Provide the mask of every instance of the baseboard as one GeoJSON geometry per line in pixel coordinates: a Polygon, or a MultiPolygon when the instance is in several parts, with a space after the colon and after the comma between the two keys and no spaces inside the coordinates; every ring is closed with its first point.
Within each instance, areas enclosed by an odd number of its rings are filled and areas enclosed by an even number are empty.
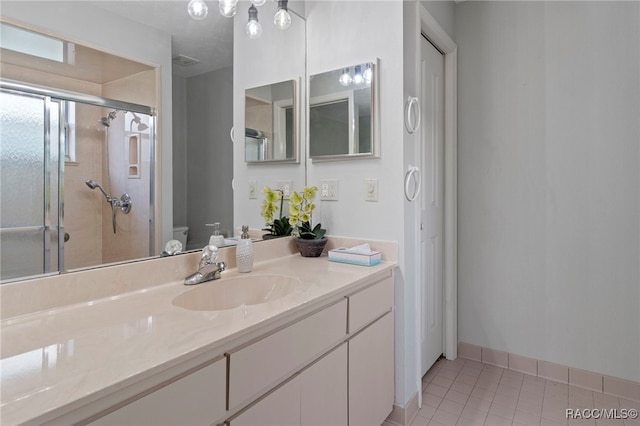
{"type": "Polygon", "coordinates": [[[419,409],[418,402],[418,397],[419,395],[417,391],[404,407],[394,404],[393,409],[391,413],[384,422],[382,426],[405,426],[410,425],[413,420],[417,414],[419,409]]]}
{"type": "Polygon", "coordinates": [[[458,342],[458,357],[480,362],[540,377],[545,379],[563,383],[601,393],[630,400],[640,401],[640,382],[631,381],[549,362],[544,360],[539,360],[511,353],[462,342],[458,342]]]}

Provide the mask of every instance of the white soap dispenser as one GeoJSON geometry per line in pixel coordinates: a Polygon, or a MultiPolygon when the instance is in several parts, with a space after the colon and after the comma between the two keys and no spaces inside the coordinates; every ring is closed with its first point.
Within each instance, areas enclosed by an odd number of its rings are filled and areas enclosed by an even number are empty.
{"type": "Polygon", "coordinates": [[[206,224],[206,226],[212,226],[213,228],[213,232],[209,240],[209,245],[213,245],[219,248],[223,247],[225,244],[224,237],[220,232],[220,222],[216,222],[212,224],[206,224]]]}
{"type": "Polygon", "coordinates": [[[236,247],[236,261],[238,272],[249,272],[252,270],[254,255],[252,241],[248,233],[248,226],[244,225],[243,224],[241,237],[236,247]]]}

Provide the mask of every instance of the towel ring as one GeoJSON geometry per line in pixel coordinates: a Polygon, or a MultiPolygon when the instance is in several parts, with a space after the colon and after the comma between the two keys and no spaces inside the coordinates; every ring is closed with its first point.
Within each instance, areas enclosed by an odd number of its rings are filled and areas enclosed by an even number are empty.
{"type": "Polygon", "coordinates": [[[413,97],[409,96],[407,101],[405,121],[405,125],[407,129],[408,133],[412,134],[417,131],[420,127],[421,123],[421,115],[419,99],[417,97],[413,97]],[[415,123],[412,121],[415,114],[416,119],[415,123]],[[414,114],[414,108],[415,107],[416,111],[414,114]]]}
{"type": "Polygon", "coordinates": [[[420,169],[416,166],[409,166],[407,173],[405,175],[405,196],[407,200],[411,202],[415,200],[418,196],[420,192],[421,188],[421,176],[420,169]],[[410,184],[412,180],[415,182],[414,186],[414,190],[412,194],[410,194],[410,184]]]}

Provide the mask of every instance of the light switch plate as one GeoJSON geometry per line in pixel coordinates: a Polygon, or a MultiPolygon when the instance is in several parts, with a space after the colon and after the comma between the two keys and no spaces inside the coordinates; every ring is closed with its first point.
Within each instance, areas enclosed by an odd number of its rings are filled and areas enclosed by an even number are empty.
{"type": "Polygon", "coordinates": [[[252,180],[248,181],[248,198],[251,199],[256,199],[257,197],[257,183],[255,180],[252,180]]]}
{"type": "Polygon", "coordinates": [[[293,191],[292,183],[291,179],[286,181],[278,181],[277,184],[277,188],[280,189],[283,193],[284,199],[289,199],[289,197],[292,191],[293,191]]]}
{"type": "Polygon", "coordinates": [[[369,201],[376,202],[378,201],[378,178],[369,178],[365,180],[365,190],[364,197],[365,201],[369,201]]]}
{"type": "Polygon", "coordinates": [[[320,181],[320,186],[319,190],[320,194],[320,200],[325,201],[338,201],[338,179],[325,179],[320,181]]]}

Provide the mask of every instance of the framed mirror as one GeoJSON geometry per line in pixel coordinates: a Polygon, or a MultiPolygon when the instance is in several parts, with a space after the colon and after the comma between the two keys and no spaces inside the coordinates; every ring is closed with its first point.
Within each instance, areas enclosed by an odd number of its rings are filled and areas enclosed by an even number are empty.
{"type": "Polygon", "coordinates": [[[245,162],[254,163],[275,161],[286,162],[298,162],[298,105],[297,86],[295,80],[289,80],[245,90],[245,162]]]}
{"type": "Polygon", "coordinates": [[[376,127],[379,121],[376,117],[378,109],[376,89],[377,79],[376,75],[378,67],[376,61],[357,64],[309,76],[309,156],[315,161],[321,161],[379,157],[379,149],[376,127]]]}

